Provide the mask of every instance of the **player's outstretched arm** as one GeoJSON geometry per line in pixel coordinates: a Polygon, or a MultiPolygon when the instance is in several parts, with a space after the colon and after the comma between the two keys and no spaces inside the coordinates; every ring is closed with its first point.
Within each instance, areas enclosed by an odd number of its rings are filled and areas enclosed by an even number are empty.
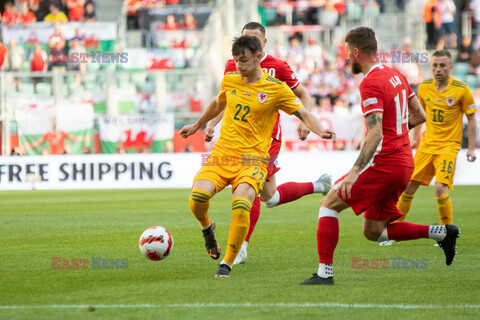
{"type": "MultiPolygon", "coordinates": [[[[313,100],[309,93],[308,92],[305,87],[302,86],[302,84],[300,84],[292,90],[297,97],[299,98],[306,110],[311,111],[313,107],[313,100]]],[[[298,126],[297,131],[300,140],[304,141],[307,137],[310,132],[310,131],[302,121],[298,126]]]]}
{"type": "Polygon", "coordinates": [[[303,107],[293,113],[296,117],[300,119],[306,126],[306,127],[319,136],[324,139],[332,139],[336,143],[336,135],[334,131],[328,129],[324,129],[320,123],[311,112],[303,107]]]}
{"type": "Polygon", "coordinates": [[[341,192],[343,197],[347,199],[351,197],[351,190],[360,173],[371,160],[375,153],[379,144],[383,137],[382,123],[384,114],[376,112],[377,113],[372,113],[366,116],[366,122],[368,129],[368,133],[359,155],[350,173],[344,179],[338,190],[341,192]]]}
{"type": "MultiPolygon", "coordinates": [[[[213,138],[214,134],[214,130],[215,126],[219,123],[223,116],[224,112],[225,111],[221,111],[216,117],[209,121],[208,122],[205,129],[203,133],[204,135],[204,139],[206,142],[210,142],[213,138]]],[[[217,103],[216,98],[211,101],[207,107],[208,108],[209,106],[217,103]]]]}
{"type": "Polygon", "coordinates": [[[216,98],[216,103],[210,103],[202,114],[197,121],[193,124],[184,126],[179,133],[183,138],[187,138],[188,136],[192,135],[196,132],[205,124],[209,121],[214,118],[225,109],[226,101],[221,101],[216,98]]]}
{"type": "Polygon", "coordinates": [[[468,115],[467,114],[468,126],[468,148],[466,156],[467,156],[467,161],[472,162],[476,160],[475,150],[476,144],[476,136],[477,126],[475,117],[475,113],[472,114],[468,115]]]}
{"type": "Polygon", "coordinates": [[[416,145],[420,134],[421,128],[421,124],[426,121],[426,115],[425,111],[420,103],[416,97],[414,97],[409,100],[408,105],[409,115],[408,124],[408,128],[411,129],[413,128],[413,135],[410,145],[411,143],[412,150],[416,145]]]}

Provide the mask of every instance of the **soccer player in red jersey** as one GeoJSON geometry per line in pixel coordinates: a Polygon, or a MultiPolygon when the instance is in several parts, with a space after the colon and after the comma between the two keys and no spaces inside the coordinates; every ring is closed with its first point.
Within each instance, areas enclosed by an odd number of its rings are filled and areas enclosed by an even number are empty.
{"type": "Polygon", "coordinates": [[[349,173],[335,182],[334,188],[322,199],[317,230],[317,248],[319,256],[319,270],[300,285],[333,285],[333,254],[338,241],[339,234],[338,215],[344,209],[351,207],[357,216],[364,213],[363,232],[366,238],[373,241],[398,240],[410,240],[422,238],[435,239],[443,249],[446,257],[446,264],[450,265],[454,259],[456,240],[460,230],[456,225],[434,226],[422,225],[405,222],[392,223],[403,215],[397,208],[398,199],[407,186],[413,171],[414,165],[408,133],[409,129],[426,121],[426,115],[405,77],[396,70],[378,63],[377,52],[377,41],[373,29],[360,27],[350,31],[345,38],[347,52],[354,75],[362,72],[365,76],[360,85],[361,103],[368,130],[366,138],[357,160],[349,173]]]}
{"type": "MultiPolygon", "coordinates": [[[[281,169],[275,165],[280,151],[282,138],[281,127],[279,123],[280,115],[278,115],[271,137],[271,146],[269,152],[271,160],[268,170],[266,181],[262,191],[253,204],[250,213],[250,227],[246,238],[239,253],[236,258],[234,264],[246,263],[247,257],[247,248],[250,238],[259,218],[260,212],[260,201],[262,201],[266,207],[270,208],[299,199],[305,195],[315,193],[320,193],[327,194],[330,189],[332,184],[330,175],[326,174],[322,175],[317,181],[303,183],[291,182],[285,183],[277,187],[275,177],[275,173],[281,169]]],[[[288,64],[284,61],[280,60],[264,53],[263,57],[260,62],[261,68],[271,76],[280,80],[286,83],[300,100],[306,109],[311,111],[312,107],[312,99],[305,88],[301,85],[296,75],[288,64]]],[[[265,30],[264,26],[256,22],[250,22],[245,25],[242,30],[242,35],[246,35],[255,36],[259,38],[262,44],[262,50],[266,45],[265,30]]],[[[213,137],[214,129],[215,125],[219,122],[223,115],[223,113],[208,123],[204,133],[205,140],[210,142],[213,137]]],[[[301,123],[298,128],[298,132],[300,140],[305,140],[310,131],[301,123]]],[[[236,71],[235,63],[234,59],[230,59],[227,63],[224,73],[236,71]]]]}

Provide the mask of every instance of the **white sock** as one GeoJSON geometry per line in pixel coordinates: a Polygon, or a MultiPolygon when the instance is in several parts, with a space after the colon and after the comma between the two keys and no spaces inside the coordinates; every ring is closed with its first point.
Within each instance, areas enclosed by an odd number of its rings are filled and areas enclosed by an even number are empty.
{"type": "Polygon", "coordinates": [[[210,220],[210,222],[208,226],[206,227],[202,227],[202,230],[205,230],[209,228],[212,224],[212,220],[210,220]]]}
{"type": "Polygon", "coordinates": [[[389,240],[388,237],[388,235],[387,228],[385,227],[377,241],[378,242],[383,242],[389,240]]]}
{"type": "Polygon", "coordinates": [[[246,250],[248,245],[248,241],[244,241],[242,245],[241,250],[246,250]]]}
{"type": "Polygon", "coordinates": [[[322,182],[318,181],[313,181],[315,182],[312,182],[314,189],[314,193],[320,193],[324,192],[324,186],[322,182]]]}
{"type": "Polygon", "coordinates": [[[261,202],[263,203],[265,207],[270,208],[277,206],[280,200],[280,195],[278,191],[279,190],[276,190],[273,196],[268,200],[265,202],[261,202]]]}
{"type": "Polygon", "coordinates": [[[221,265],[225,265],[229,267],[231,271],[232,268],[232,265],[231,265],[227,263],[226,263],[223,259],[220,264],[221,265]]]}
{"type": "Polygon", "coordinates": [[[320,262],[318,271],[317,273],[319,277],[324,278],[333,277],[333,265],[331,264],[327,264],[321,263],[320,262]]]}
{"type": "Polygon", "coordinates": [[[436,241],[443,241],[446,236],[447,232],[445,226],[429,226],[429,235],[428,233],[429,239],[433,239],[436,241]]]}

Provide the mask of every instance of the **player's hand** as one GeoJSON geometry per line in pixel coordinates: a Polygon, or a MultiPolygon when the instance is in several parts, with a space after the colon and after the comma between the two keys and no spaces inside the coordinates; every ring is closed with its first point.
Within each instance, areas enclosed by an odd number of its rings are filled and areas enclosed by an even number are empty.
{"type": "Polygon", "coordinates": [[[468,150],[466,154],[467,160],[469,162],[474,162],[476,160],[476,156],[474,151],[472,150],[468,150]]]}
{"type": "Polygon", "coordinates": [[[213,139],[214,135],[214,128],[212,127],[206,127],[203,133],[204,137],[204,139],[206,142],[210,142],[213,139]]]}
{"type": "Polygon", "coordinates": [[[336,141],[336,136],[335,132],[329,129],[324,129],[320,136],[320,137],[324,139],[331,139],[333,142],[334,144],[336,141]]]}
{"type": "Polygon", "coordinates": [[[305,126],[306,125],[302,122],[301,121],[297,129],[298,136],[300,140],[304,141],[307,137],[310,132],[310,130],[305,126]]]}
{"type": "Polygon", "coordinates": [[[180,135],[184,138],[186,138],[192,135],[197,132],[198,129],[196,125],[194,124],[190,124],[192,125],[187,125],[182,128],[179,132],[180,135]]]}
{"type": "Polygon", "coordinates": [[[339,188],[338,187],[338,192],[340,192],[343,199],[350,199],[351,197],[351,191],[354,184],[357,180],[359,175],[352,172],[350,172],[343,180],[339,188]]]}

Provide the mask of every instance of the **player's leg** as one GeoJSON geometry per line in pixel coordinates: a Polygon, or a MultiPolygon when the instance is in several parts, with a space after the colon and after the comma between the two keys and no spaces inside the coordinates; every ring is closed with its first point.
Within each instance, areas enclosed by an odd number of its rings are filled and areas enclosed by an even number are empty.
{"type": "Polygon", "coordinates": [[[435,195],[437,203],[439,218],[442,225],[451,224],[453,220],[453,208],[450,196],[449,195],[449,189],[453,189],[453,182],[455,171],[456,158],[457,154],[453,153],[451,154],[440,154],[436,156],[434,161],[435,171],[435,195]]]}
{"type": "Polygon", "coordinates": [[[234,190],[232,198],[232,218],[228,237],[226,253],[224,258],[220,264],[216,277],[229,277],[232,266],[237,255],[244,241],[249,229],[250,223],[250,214],[251,206],[257,195],[257,190],[248,183],[240,183],[234,190]]]}
{"type": "Polygon", "coordinates": [[[330,190],[328,194],[322,199],[319,214],[317,230],[317,250],[319,257],[319,267],[317,273],[314,273],[312,277],[298,284],[301,285],[331,285],[334,283],[333,278],[333,255],[339,239],[339,229],[338,216],[341,211],[349,207],[337,194],[335,190],[330,190]]]}
{"type": "MultiPolygon", "coordinates": [[[[432,226],[409,223],[410,222],[394,222],[401,214],[397,207],[397,200],[399,195],[404,188],[401,184],[401,176],[403,172],[398,172],[399,175],[392,174],[394,180],[398,179],[399,184],[397,190],[393,189],[385,193],[383,199],[379,200],[364,213],[364,219],[363,232],[368,240],[381,242],[391,240],[400,241],[413,240],[423,238],[427,238],[435,240],[444,250],[446,257],[446,264],[450,265],[456,253],[455,250],[456,239],[459,233],[459,228],[453,225],[441,226],[432,226]]],[[[407,185],[407,180],[403,182],[407,185]]]]}
{"type": "Polygon", "coordinates": [[[425,153],[421,151],[417,151],[414,158],[415,166],[414,171],[411,177],[406,189],[401,195],[398,201],[397,207],[403,215],[396,221],[404,221],[406,217],[410,210],[414,195],[420,185],[429,185],[432,179],[435,174],[434,159],[434,155],[425,153]]]}

